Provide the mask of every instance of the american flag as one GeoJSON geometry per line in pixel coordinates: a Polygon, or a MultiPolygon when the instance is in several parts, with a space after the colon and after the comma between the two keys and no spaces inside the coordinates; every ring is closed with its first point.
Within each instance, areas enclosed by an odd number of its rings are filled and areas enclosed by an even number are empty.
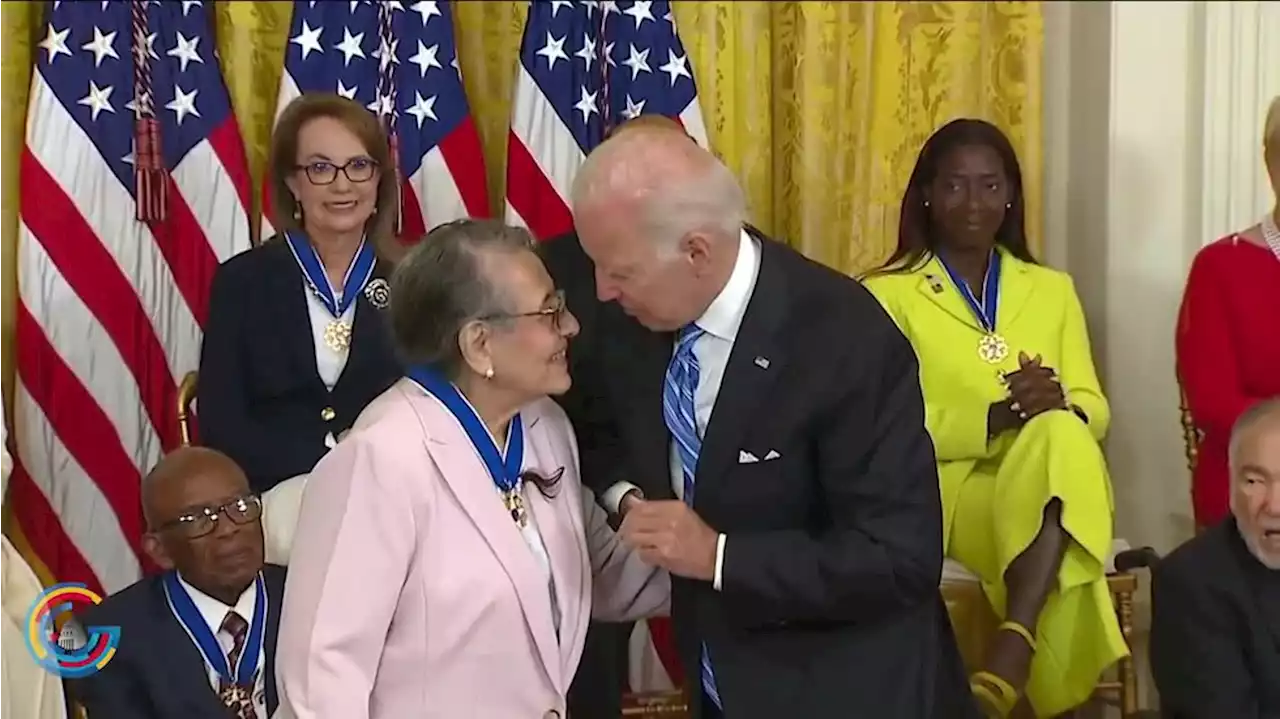
{"type": "MultiPolygon", "coordinates": [[[[380,116],[394,133],[401,181],[401,236],[410,241],[421,237],[427,228],[463,217],[489,216],[488,198],[481,145],[469,109],[461,79],[454,40],[452,12],[449,2],[295,1],[276,116],[299,94],[311,92],[336,93],[359,102],[380,116]]],[[[264,216],[263,238],[275,233],[268,218],[264,216]]]]}
{"type": "MultiPolygon", "coordinates": [[[[650,112],[676,118],[699,144],[707,146],[706,132],[690,61],[678,36],[670,2],[639,0],[633,2],[533,0],[530,4],[521,47],[508,150],[506,221],[526,226],[539,239],[546,240],[574,229],[568,201],[574,177],[587,154],[619,123],[650,112]]],[[[683,677],[668,618],[657,618],[638,624],[631,640],[629,656],[631,689],[640,692],[667,690],[679,686],[683,677]]]]}
{"type": "Polygon", "coordinates": [[[691,136],[706,147],[706,133],[690,62],[676,31],[670,2],[638,0],[634,2],[535,0],[530,4],[521,47],[508,150],[506,221],[527,226],[536,237],[544,240],[573,230],[568,201],[573,179],[586,154],[601,142],[609,128],[641,114],[656,113],[679,119],[691,136]]]}
{"type": "Polygon", "coordinates": [[[210,11],[200,2],[60,2],[51,3],[37,53],[20,174],[21,187],[18,262],[19,301],[16,313],[17,387],[14,430],[17,459],[11,495],[23,533],[38,557],[58,580],[83,582],[97,592],[117,590],[137,579],[146,562],[141,547],[140,477],[177,443],[176,387],[183,374],[197,368],[210,280],[219,262],[249,247],[249,178],[244,150],[214,49],[210,11]],[[146,139],[135,142],[135,113],[156,123],[159,144],[150,152],[146,139]]]}

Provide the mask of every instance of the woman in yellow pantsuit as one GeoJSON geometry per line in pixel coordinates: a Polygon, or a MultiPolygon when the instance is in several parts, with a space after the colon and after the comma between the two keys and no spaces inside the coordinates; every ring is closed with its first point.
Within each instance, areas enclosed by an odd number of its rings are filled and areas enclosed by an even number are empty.
{"type": "Polygon", "coordinates": [[[898,248],[888,262],[864,281],[912,343],[919,358],[928,427],[937,453],[944,512],[945,552],[981,577],[985,593],[1003,621],[988,650],[985,667],[970,679],[975,696],[994,716],[1008,716],[1024,692],[1037,716],[1054,716],[1087,701],[1103,670],[1128,653],[1110,598],[1103,569],[1112,541],[1113,501],[1107,470],[1099,444],[1109,424],[1109,406],[1099,387],[1082,310],[1069,275],[1038,265],[1027,250],[1021,172],[1009,140],[995,126],[976,120],[957,120],[940,129],[923,147],[903,198],[898,248]]]}

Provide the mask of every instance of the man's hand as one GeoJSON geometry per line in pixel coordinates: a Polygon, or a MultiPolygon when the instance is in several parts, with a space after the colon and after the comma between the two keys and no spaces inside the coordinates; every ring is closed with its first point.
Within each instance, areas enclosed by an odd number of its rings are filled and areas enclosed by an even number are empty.
{"type": "Polygon", "coordinates": [[[684,502],[675,500],[655,501],[639,500],[626,511],[620,530],[622,539],[637,550],[644,561],[654,566],[662,567],[679,576],[707,581],[714,580],[718,533],[710,527],[684,502]]]}

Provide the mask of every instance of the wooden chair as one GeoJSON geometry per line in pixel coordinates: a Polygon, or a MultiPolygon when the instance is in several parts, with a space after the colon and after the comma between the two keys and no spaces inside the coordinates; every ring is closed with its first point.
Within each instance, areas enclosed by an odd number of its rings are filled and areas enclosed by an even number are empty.
{"type": "MultiPolygon", "coordinates": [[[[1180,421],[1183,433],[1184,448],[1188,470],[1188,489],[1189,493],[1193,491],[1194,474],[1198,461],[1199,447],[1204,437],[1203,432],[1198,428],[1190,411],[1185,390],[1179,376],[1178,381],[1180,397],[1179,401],[1180,421]]],[[[1195,531],[1198,535],[1204,528],[1197,523],[1195,527],[1195,531]]]]}
{"type": "MultiPolygon", "coordinates": [[[[963,658],[968,667],[980,666],[982,661],[981,650],[999,622],[991,610],[979,582],[975,577],[944,573],[941,589],[949,613],[956,628],[963,658]]],[[[1119,551],[1113,559],[1117,569],[1106,578],[1123,636],[1131,649],[1134,630],[1134,597],[1138,588],[1138,578],[1134,570],[1153,565],[1156,557],[1150,548],[1119,551]]],[[[1136,719],[1139,715],[1138,680],[1134,660],[1131,656],[1120,660],[1110,672],[1115,677],[1102,680],[1095,689],[1094,699],[1118,708],[1123,719],[1136,719]]]]}
{"type": "Polygon", "coordinates": [[[192,436],[190,424],[191,408],[195,401],[198,385],[199,372],[195,371],[189,371],[184,376],[178,388],[177,395],[177,419],[180,432],[181,446],[188,446],[192,445],[192,436]]]}

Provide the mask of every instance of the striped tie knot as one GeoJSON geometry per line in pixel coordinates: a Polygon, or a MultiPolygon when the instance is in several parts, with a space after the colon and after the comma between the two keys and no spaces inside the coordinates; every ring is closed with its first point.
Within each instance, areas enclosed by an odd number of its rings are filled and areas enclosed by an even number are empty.
{"type": "Polygon", "coordinates": [[[681,354],[690,352],[694,343],[706,332],[695,323],[691,323],[681,328],[677,334],[676,349],[676,354],[681,354]]]}

